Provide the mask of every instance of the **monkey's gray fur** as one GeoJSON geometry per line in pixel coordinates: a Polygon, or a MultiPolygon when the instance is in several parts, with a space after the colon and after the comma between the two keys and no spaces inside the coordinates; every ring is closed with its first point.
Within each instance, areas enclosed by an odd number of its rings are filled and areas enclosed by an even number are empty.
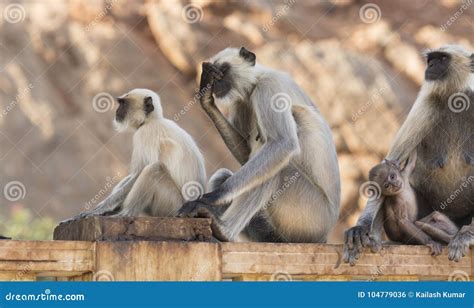
{"type": "Polygon", "coordinates": [[[253,241],[282,242],[326,242],[328,233],[337,221],[340,201],[340,182],[336,152],[329,127],[311,100],[286,73],[270,69],[257,64],[255,55],[244,48],[229,48],[220,52],[203,65],[203,73],[201,77],[202,106],[214,123],[229,149],[242,166],[235,174],[227,170],[219,170],[211,179],[211,192],[194,202],[187,202],[180,211],[181,216],[203,216],[213,218],[213,234],[220,240],[235,240],[241,232],[253,241]],[[225,118],[215,103],[229,106],[229,117],[225,118]]]}
{"type": "MultiPolygon", "coordinates": [[[[413,106],[397,135],[387,156],[389,160],[405,161],[410,153],[416,149],[419,157],[410,181],[417,194],[419,209],[419,218],[434,210],[442,212],[456,223],[458,227],[471,223],[474,212],[474,191],[473,187],[474,171],[474,109],[472,105],[474,101],[474,55],[457,45],[447,45],[435,50],[431,50],[426,53],[427,67],[425,74],[425,81],[413,106]],[[450,198],[455,193],[457,198],[450,198]]],[[[374,217],[375,212],[383,198],[368,202],[356,225],[345,232],[344,260],[354,265],[364,246],[373,246],[368,235],[369,227],[374,217]]],[[[472,242],[472,233],[464,232],[465,236],[454,236],[449,245],[449,258],[458,262],[462,255],[461,251],[472,242]]]]}
{"type": "Polygon", "coordinates": [[[129,175],[116,185],[110,195],[98,205],[95,209],[81,213],[73,219],[97,215],[135,216],[145,215],[158,216],[175,216],[182,204],[186,199],[187,190],[195,190],[188,193],[195,194],[199,190],[204,191],[206,176],[203,156],[191,136],[174,122],[163,117],[161,102],[158,94],[150,90],[144,89],[135,89],[118,98],[119,105],[114,123],[119,131],[128,130],[134,131],[132,157],[129,175]]]}

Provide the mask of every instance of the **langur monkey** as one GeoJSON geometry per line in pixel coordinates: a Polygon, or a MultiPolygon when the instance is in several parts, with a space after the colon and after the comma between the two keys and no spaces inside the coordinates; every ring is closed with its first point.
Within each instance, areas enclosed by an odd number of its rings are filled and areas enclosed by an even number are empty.
{"type": "Polygon", "coordinates": [[[200,89],[203,94],[200,103],[213,122],[228,148],[242,166],[234,173],[226,169],[220,169],[210,179],[210,192],[195,201],[185,203],[180,211],[182,217],[209,217],[213,219],[212,227],[214,236],[223,241],[234,241],[241,234],[251,241],[280,242],[326,242],[328,234],[337,221],[340,201],[340,181],[335,147],[328,124],[310,99],[288,74],[256,64],[255,54],[243,48],[226,48],[203,64],[200,89]],[[229,116],[225,118],[218,107],[224,105],[229,108],[229,116]]]}
{"type": "Polygon", "coordinates": [[[199,189],[202,195],[206,179],[204,160],[198,147],[190,135],[181,128],[174,122],[163,117],[163,112],[159,96],[155,92],[145,89],[135,89],[117,98],[119,106],[116,112],[114,123],[118,131],[130,130],[134,131],[133,140],[133,148],[129,175],[116,185],[110,195],[93,210],[81,213],[77,218],[98,215],[137,216],[141,215],[160,216],[174,216],[187,198],[187,193],[191,199],[199,189]]]}
{"type": "MultiPolygon", "coordinates": [[[[452,220],[459,227],[470,224],[474,213],[474,191],[473,187],[474,173],[474,143],[473,139],[474,125],[474,84],[474,55],[458,45],[447,45],[437,49],[426,52],[427,67],[425,73],[425,79],[417,98],[405,121],[398,132],[386,158],[389,160],[404,161],[416,149],[418,157],[417,162],[409,181],[417,194],[419,216],[422,217],[434,210],[441,212],[452,220]]],[[[370,199],[356,225],[345,232],[344,261],[354,265],[363,248],[374,244],[369,237],[369,232],[376,210],[384,198],[370,199]]],[[[451,260],[458,261],[472,241],[472,232],[462,232],[467,229],[462,227],[458,233],[452,238],[448,247],[448,255],[451,260]]]]}
{"type": "MultiPolygon", "coordinates": [[[[437,211],[418,221],[418,208],[415,192],[409,182],[409,178],[416,163],[416,150],[410,156],[404,167],[401,167],[399,162],[386,160],[372,168],[369,173],[369,180],[375,183],[375,189],[380,190],[381,195],[385,197],[375,215],[371,230],[371,238],[377,237],[379,240],[383,229],[390,240],[407,244],[420,244],[428,246],[431,250],[432,255],[439,255],[442,250],[442,245],[437,241],[442,241],[448,243],[458,230],[457,226],[445,215],[437,211]]],[[[381,247],[377,247],[373,250],[377,250],[381,247]]]]}

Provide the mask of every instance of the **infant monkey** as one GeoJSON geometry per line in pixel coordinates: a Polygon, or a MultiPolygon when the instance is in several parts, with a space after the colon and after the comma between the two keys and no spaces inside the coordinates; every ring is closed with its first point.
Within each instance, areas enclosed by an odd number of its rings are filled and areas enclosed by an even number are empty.
{"type": "Polygon", "coordinates": [[[413,151],[402,169],[399,162],[395,161],[385,160],[380,164],[372,168],[369,173],[369,180],[375,182],[380,188],[382,196],[384,200],[381,206],[377,211],[372,225],[371,236],[379,246],[383,226],[387,236],[390,240],[407,244],[421,244],[430,247],[432,255],[439,255],[442,250],[442,246],[438,241],[448,243],[458,230],[457,226],[445,215],[437,211],[433,212],[427,216],[417,221],[418,215],[418,209],[416,197],[414,190],[408,181],[415,166],[416,160],[416,151],[413,151]]]}

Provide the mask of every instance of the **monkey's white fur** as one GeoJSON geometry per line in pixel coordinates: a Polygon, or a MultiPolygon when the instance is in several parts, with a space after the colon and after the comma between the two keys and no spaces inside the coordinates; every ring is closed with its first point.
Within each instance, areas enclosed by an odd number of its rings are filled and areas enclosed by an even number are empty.
{"type": "Polygon", "coordinates": [[[206,176],[203,156],[198,147],[191,136],[174,122],[163,117],[163,113],[160,98],[155,92],[147,89],[135,89],[118,98],[127,100],[128,107],[127,114],[123,121],[114,120],[115,125],[119,131],[130,130],[134,131],[133,140],[133,149],[130,170],[131,174],[122,180],[114,189],[109,197],[102,202],[95,210],[81,214],[80,216],[101,215],[111,212],[121,216],[136,216],[144,214],[145,209],[151,216],[174,216],[185,200],[182,194],[183,186],[188,183],[192,185],[200,185],[202,190],[205,186],[206,176]],[[143,102],[146,97],[151,97],[154,110],[146,116],[143,107],[143,102]]]}

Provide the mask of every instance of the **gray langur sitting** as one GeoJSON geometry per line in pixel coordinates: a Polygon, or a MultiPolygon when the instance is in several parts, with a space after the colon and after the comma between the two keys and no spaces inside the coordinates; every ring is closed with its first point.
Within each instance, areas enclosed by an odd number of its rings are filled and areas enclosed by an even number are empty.
{"type": "Polygon", "coordinates": [[[202,194],[206,179],[204,160],[198,147],[191,136],[174,122],[163,117],[163,113],[160,98],[155,92],[145,89],[135,89],[117,98],[119,106],[116,112],[114,124],[119,131],[130,130],[134,131],[133,140],[133,148],[129,175],[119,182],[108,197],[104,200],[93,210],[81,213],[76,218],[98,215],[138,216],[144,214],[154,216],[175,216],[182,204],[187,200],[186,193],[192,198],[200,190],[202,194]]]}
{"type": "MultiPolygon", "coordinates": [[[[472,105],[474,101],[474,54],[460,46],[454,45],[446,45],[425,53],[426,61],[425,80],[415,101],[405,121],[398,132],[386,158],[390,160],[404,161],[416,149],[418,157],[417,162],[409,181],[415,190],[418,202],[418,210],[421,218],[434,211],[442,212],[461,229],[450,241],[448,248],[450,260],[459,261],[473,243],[472,220],[474,213],[474,190],[472,186],[474,182],[474,109],[472,105]],[[456,198],[451,197],[456,193],[456,198]]],[[[374,244],[369,237],[370,226],[383,198],[369,200],[356,225],[345,232],[344,261],[354,265],[363,248],[374,244]]]]}
{"type": "Polygon", "coordinates": [[[201,78],[201,105],[213,122],[228,148],[242,166],[234,173],[226,169],[220,169],[210,178],[210,191],[197,200],[186,203],[180,211],[180,216],[195,217],[211,217],[214,236],[223,241],[235,241],[241,232],[251,241],[282,242],[326,242],[328,234],[338,220],[340,197],[340,179],[335,147],[329,126],[311,100],[289,75],[257,64],[255,54],[242,47],[223,50],[204,63],[201,78]],[[219,105],[228,105],[230,115],[225,118],[219,109],[219,105]]]}

